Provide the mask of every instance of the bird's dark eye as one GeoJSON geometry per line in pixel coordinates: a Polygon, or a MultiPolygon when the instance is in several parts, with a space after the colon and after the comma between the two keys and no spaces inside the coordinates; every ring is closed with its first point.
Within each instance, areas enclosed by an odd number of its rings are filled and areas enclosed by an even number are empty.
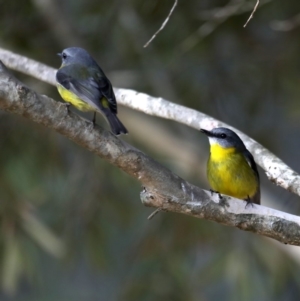
{"type": "Polygon", "coordinates": [[[226,139],[226,133],[225,135],[224,133],[220,135],[220,138],[224,139],[225,137],[226,139]]]}
{"type": "Polygon", "coordinates": [[[67,56],[64,52],[62,55],[63,59],[66,59],[67,57],[67,56]]]}

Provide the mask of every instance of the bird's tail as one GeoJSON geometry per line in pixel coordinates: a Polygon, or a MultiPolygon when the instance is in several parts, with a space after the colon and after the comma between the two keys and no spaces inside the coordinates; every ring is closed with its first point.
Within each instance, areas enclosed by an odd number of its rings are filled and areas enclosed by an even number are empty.
{"type": "Polygon", "coordinates": [[[108,121],[110,125],[112,131],[115,135],[126,134],[128,133],[127,129],[125,127],[122,123],[118,118],[116,114],[115,114],[110,111],[106,111],[105,114],[108,121]]]}

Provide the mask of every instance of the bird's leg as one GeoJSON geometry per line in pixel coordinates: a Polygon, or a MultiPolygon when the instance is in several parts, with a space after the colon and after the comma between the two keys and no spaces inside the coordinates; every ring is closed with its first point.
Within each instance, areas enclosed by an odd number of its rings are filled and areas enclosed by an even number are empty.
{"type": "Polygon", "coordinates": [[[247,198],[244,200],[246,201],[245,210],[250,204],[252,208],[254,205],[252,201],[248,195],[247,198]]]}
{"type": "Polygon", "coordinates": [[[215,191],[211,189],[210,190],[212,197],[214,193],[218,194],[219,200],[219,205],[224,206],[222,207],[227,207],[229,206],[227,202],[226,198],[225,198],[217,191],[215,191]]]}
{"type": "Polygon", "coordinates": [[[95,111],[93,117],[92,121],[88,121],[90,130],[93,130],[95,128],[96,122],[96,113],[95,111]]]}
{"type": "Polygon", "coordinates": [[[67,116],[70,112],[70,108],[71,104],[67,102],[63,103],[60,104],[65,107],[67,111],[67,115],[66,113],[67,116]]]}
{"type": "Polygon", "coordinates": [[[94,127],[96,123],[96,112],[94,112],[93,121],[92,119],[93,125],[94,127]]]}
{"type": "Polygon", "coordinates": [[[66,103],[66,107],[68,115],[70,112],[70,108],[71,104],[70,103],[66,103]]]}

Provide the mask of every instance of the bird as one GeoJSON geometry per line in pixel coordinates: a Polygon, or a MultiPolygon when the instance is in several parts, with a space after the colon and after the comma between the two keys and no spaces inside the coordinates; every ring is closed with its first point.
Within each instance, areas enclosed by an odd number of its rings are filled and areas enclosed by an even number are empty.
{"type": "Polygon", "coordinates": [[[212,191],[230,196],[246,201],[246,207],[250,204],[260,204],[260,182],[258,170],[252,154],[248,151],[240,137],[233,131],[224,127],[218,127],[210,131],[203,129],[199,130],[208,137],[210,145],[210,155],[207,164],[207,175],[208,181],[212,189],[212,191]]]}
{"type": "Polygon", "coordinates": [[[84,111],[94,111],[93,124],[96,122],[96,112],[99,112],[104,115],[110,125],[112,132],[116,135],[129,133],[117,116],[117,104],[115,95],[111,83],[95,60],[92,57],[85,49],[77,47],[72,47],[64,49],[61,53],[57,53],[61,57],[62,63],[56,74],[56,82],[58,91],[61,96],[68,104],[68,107],[71,104],[79,110],[84,111]]]}

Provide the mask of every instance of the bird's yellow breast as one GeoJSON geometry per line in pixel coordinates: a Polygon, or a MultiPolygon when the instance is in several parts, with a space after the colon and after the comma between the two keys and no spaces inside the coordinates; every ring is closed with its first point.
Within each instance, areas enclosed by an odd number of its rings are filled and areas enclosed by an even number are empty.
{"type": "Polygon", "coordinates": [[[254,171],[250,166],[242,153],[237,151],[235,148],[224,148],[218,144],[211,144],[210,151],[210,157],[208,161],[207,172],[208,180],[212,189],[220,193],[241,199],[247,199],[253,197],[257,191],[259,183],[254,171]]]}
{"type": "Polygon", "coordinates": [[[82,111],[95,111],[95,108],[91,106],[82,100],[75,94],[66,89],[62,86],[59,84],[57,84],[57,88],[59,93],[64,100],[65,101],[71,104],[78,109],[82,111]]]}
{"type": "Polygon", "coordinates": [[[210,150],[210,158],[215,161],[222,161],[226,159],[232,154],[236,152],[235,148],[224,148],[218,144],[216,143],[212,144],[211,143],[210,150]]]}

